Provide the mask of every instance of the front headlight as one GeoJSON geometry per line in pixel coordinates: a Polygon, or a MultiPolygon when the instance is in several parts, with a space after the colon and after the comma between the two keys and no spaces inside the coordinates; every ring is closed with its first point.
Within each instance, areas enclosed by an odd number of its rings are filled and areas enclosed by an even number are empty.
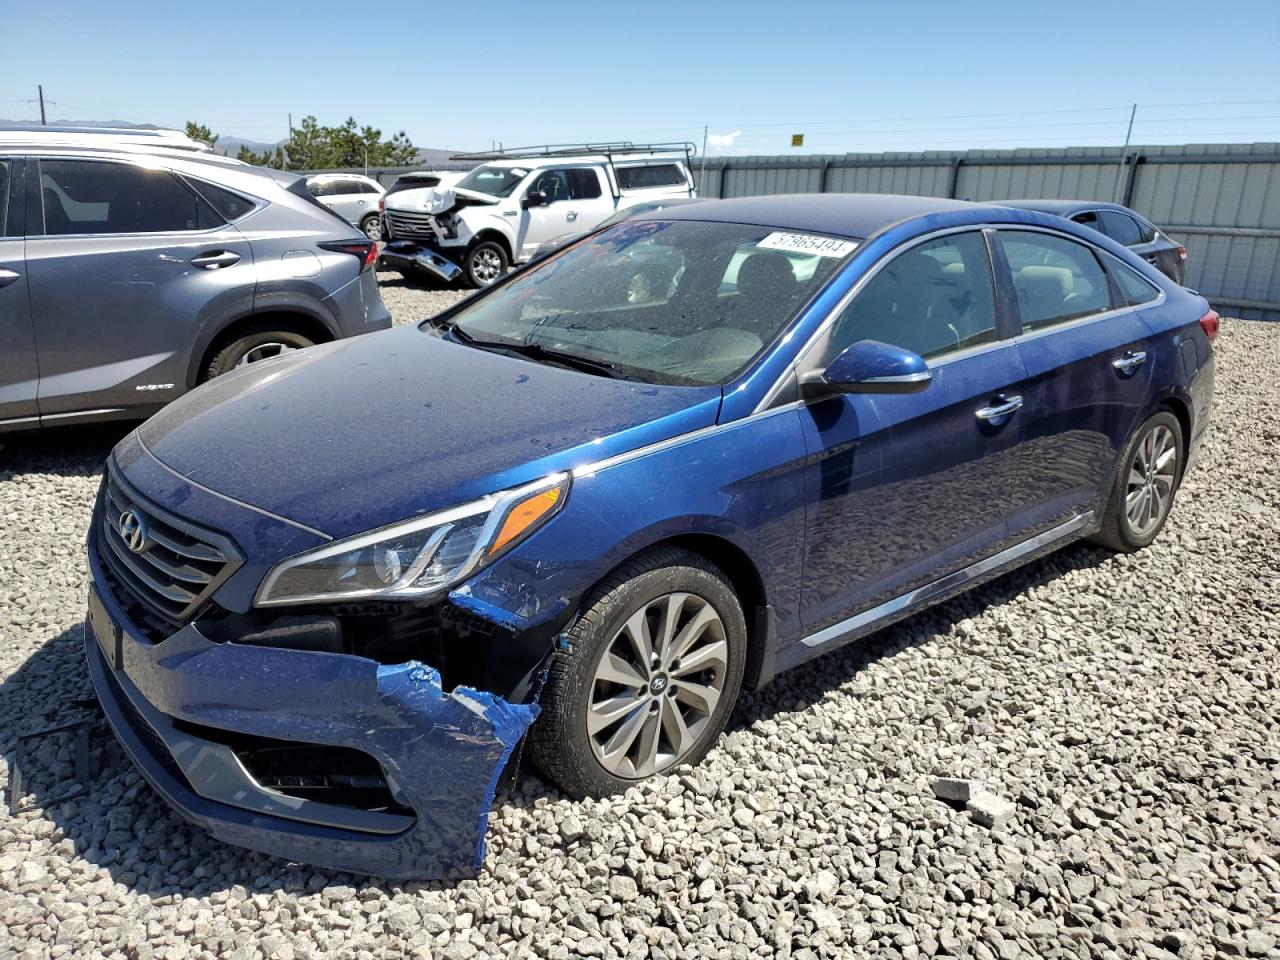
{"type": "Polygon", "coordinates": [[[255,603],[260,606],[322,602],[366,598],[415,598],[437,592],[462,580],[528,536],[561,508],[569,492],[569,474],[557,474],[535,483],[428,516],[396,524],[284,560],[273,567],[259,588],[255,603]]]}

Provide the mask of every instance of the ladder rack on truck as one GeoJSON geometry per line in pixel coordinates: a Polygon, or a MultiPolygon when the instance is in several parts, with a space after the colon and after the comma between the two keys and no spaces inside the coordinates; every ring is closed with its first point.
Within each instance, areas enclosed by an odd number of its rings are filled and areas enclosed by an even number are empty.
{"type": "Polygon", "coordinates": [[[529,160],[555,158],[603,157],[609,169],[610,186],[615,199],[621,196],[614,160],[639,155],[683,155],[687,172],[692,173],[692,161],[696,153],[696,146],[690,141],[638,144],[628,141],[613,142],[570,144],[552,144],[509,148],[451,155],[450,160],[477,162],[500,160],[529,160]]]}

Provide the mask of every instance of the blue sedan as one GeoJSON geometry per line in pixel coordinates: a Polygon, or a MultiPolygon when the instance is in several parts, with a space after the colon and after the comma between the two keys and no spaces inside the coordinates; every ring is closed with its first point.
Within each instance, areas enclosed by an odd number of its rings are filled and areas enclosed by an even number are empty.
{"type": "Polygon", "coordinates": [[[707,754],[742,690],[1082,537],[1129,552],[1156,539],[1209,425],[1217,316],[1206,303],[1103,234],[1036,211],[915,197],[822,195],[697,202],[641,215],[593,232],[424,323],[293,353],[221,377],[168,407],[121,442],[109,461],[89,537],[88,667],[107,716],[125,748],[163,799],[225,840],[295,859],[386,876],[452,877],[475,869],[497,780],[519,742],[551,781],[572,796],[604,795],[707,754]]]}

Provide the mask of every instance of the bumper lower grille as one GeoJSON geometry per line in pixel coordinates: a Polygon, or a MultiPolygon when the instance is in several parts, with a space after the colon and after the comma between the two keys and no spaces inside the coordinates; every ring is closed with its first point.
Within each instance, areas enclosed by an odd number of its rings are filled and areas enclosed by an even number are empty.
{"type": "Polygon", "coordinates": [[[417,237],[430,238],[435,238],[434,219],[431,215],[399,211],[393,211],[388,210],[385,214],[395,238],[417,237]]]}
{"type": "Polygon", "coordinates": [[[242,558],[229,538],[188,523],[153,506],[129,488],[111,471],[106,478],[99,531],[100,557],[109,571],[115,589],[128,595],[117,598],[123,602],[136,601],[152,614],[175,627],[189,620],[222,582],[242,564],[242,558]]]}

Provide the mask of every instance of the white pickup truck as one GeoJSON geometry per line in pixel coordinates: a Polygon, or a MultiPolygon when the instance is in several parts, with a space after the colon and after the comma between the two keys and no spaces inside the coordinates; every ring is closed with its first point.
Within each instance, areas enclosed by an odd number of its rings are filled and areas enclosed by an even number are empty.
{"type": "Polygon", "coordinates": [[[528,261],[543,242],[570,233],[589,231],[622,208],[663,198],[696,196],[691,171],[693,144],[616,144],[536,147],[493,153],[459,155],[453,159],[482,162],[453,185],[404,190],[386,195],[383,222],[384,238],[388,241],[381,254],[384,265],[407,275],[421,272],[447,282],[457,279],[478,288],[500,277],[511,265],[528,261]]]}

